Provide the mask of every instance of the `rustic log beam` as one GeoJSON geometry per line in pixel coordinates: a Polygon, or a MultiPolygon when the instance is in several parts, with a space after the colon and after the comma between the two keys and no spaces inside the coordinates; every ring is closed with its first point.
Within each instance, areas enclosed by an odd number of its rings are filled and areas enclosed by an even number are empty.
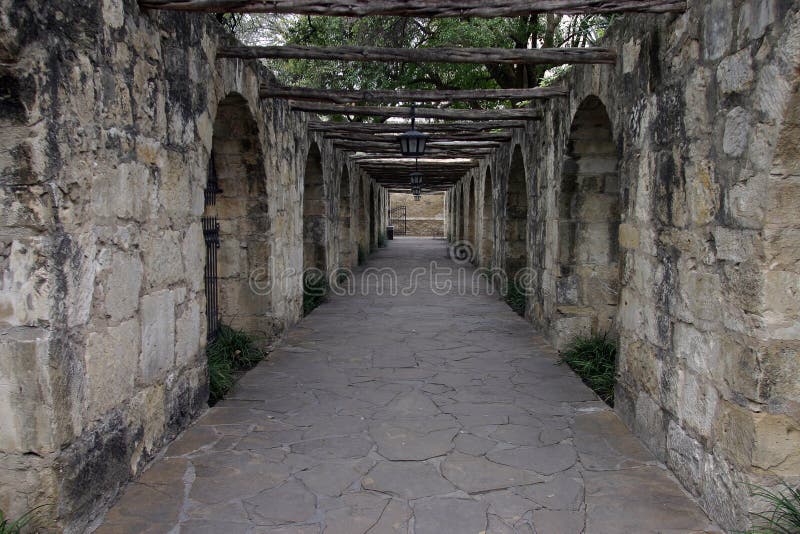
{"type": "Polygon", "coordinates": [[[298,101],[322,101],[340,104],[378,102],[384,103],[403,102],[477,101],[490,100],[500,100],[523,101],[537,99],[568,96],[569,92],[566,88],[558,87],[541,87],[526,89],[489,89],[467,90],[381,90],[359,91],[335,90],[263,85],[260,92],[261,98],[271,98],[290,99],[298,101]]]}
{"type": "Polygon", "coordinates": [[[470,17],[487,18],[525,16],[537,13],[586,14],[633,12],[669,13],[686,11],[686,0],[489,0],[350,0],[324,1],[300,0],[140,0],[139,5],[144,8],[204,12],[241,12],[356,17],[372,16],[447,17],[470,17]]]}
{"type": "MultiPolygon", "coordinates": [[[[427,123],[417,122],[416,129],[427,133],[450,132],[462,133],[473,132],[479,132],[508,129],[520,129],[525,127],[527,123],[521,120],[515,121],[493,121],[454,123],[427,123]]],[[[309,131],[332,132],[351,132],[364,133],[368,132],[383,133],[402,133],[410,129],[410,123],[374,123],[318,121],[309,121],[308,126],[309,131]]]]}
{"type": "Polygon", "coordinates": [[[576,64],[614,64],[616,60],[616,51],[605,48],[549,48],[527,49],[495,48],[391,48],[346,46],[340,47],[317,47],[293,45],[284,46],[240,47],[222,47],[217,52],[217,58],[260,59],[305,59],[374,62],[436,63],[497,64],[538,64],[553,65],[576,64]]]}
{"type": "MultiPolygon", "coordinates": [[[[503,144],[498,142],[464,141],[450,141],[446,142],[428,142],[426,150],[430,149],[457,150],[482,149],[496,149],[503,144]]],[[[399,154],[399,142],[392,140],[383,141],[379,140],[373,141],[353,141],[339,140],[334,142],[334,146],[355,149],[364,149],[368,148],[389,149],[396,147],[399,154]]]]}
{"type": "MultiPolygon", "coordinates": [[[[416,108],[416,117],[425,119],[460,120],[518,120],[522,119],[533,120],[541,120],[541,113],[530,108],[490,110],[450,109],[416,108]]],[[[321,114],[385,117],[398,117],[405,118],[410,117],[411,109],[407,107],[353,106],[330,104],[306,103],[292,101],[291,110],[321,114]]]]}
{"type": "MultiPolygon", "coordinates": [[[[486,141],[505,142],[509,141],[514,137],[510,134],[506,133],[440,133],[438,134],[432,134],[430,141],[435,142],[466,141],[486,141]]],[[[389,133],[390,134],[368,133],[363,134],[344,132],[333,132],[324,134],[325,139],[344,141],[363,141],[367,142],[376,141],[390,141],[395,143],[399,143],[399,134],[389,133]]]]}

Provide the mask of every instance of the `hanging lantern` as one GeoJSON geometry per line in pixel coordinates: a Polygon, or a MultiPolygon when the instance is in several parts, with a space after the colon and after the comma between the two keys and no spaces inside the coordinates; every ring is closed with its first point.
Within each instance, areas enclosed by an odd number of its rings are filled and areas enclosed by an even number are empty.
{"type": "Polygon", "coordinates": [[[399,136],[402,156],[419,157],[424,156],[428,136],[420,132],[415,130],[415,107],[411,106],[411,130],[404,133],[399,136]]]}
{"type": "Polygon", "coordinates": [[[420,201],[421,199],[421,195],[419,194],[415,194],[414,196],[414,200],[416,201],[420,201]]]}

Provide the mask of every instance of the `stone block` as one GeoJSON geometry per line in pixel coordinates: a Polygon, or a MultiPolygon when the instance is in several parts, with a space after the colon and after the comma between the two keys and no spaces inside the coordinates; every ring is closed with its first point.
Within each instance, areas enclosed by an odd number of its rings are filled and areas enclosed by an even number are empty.
{"type": "Polygon", "coordinates": [[[703,16],[704,29],[703,38],[704,55],[707,60],[717,60],[724,56],[728,51],[730,47],[732,38],[732,12],[728,0],[711,0],[705,8],[703,16]]]}
{"type": "Polygon", "coordinates": [[[193,301],[186,305],[182,313],[178,318],[176,322],[176,367],[182,367],[188,365],[196,359],[202,347],[201,322],[200,306],[197,301],[193,301]]]}
{"type": "Polygon", "coordinates": [[[147,217],[151,210],[153,189],[149,169],[140,162],[121,163],[116,169],[107,169],[103,172],[98,172],[92,176],[91,187],[91,206],[96,216],[101,217],[141,220],[147,217]]]}
{"type": "Polygon", "coordinates": [[[155,235],[144,236],[143,253],[147,284],[148,289],[158,289],[183,280],[183,264],[181,256],[181,241],[179,232],[167,230],[155,235]]]}
{"type": "Polygon", "coordinates": [[[637,249],[639,245],[640,236],[638,228],[632,224],[624,223],[619,225],[619,243],[621,247],[628,249],[637,249]]]}
{"type": "Polygon", "coordinates": [[[741,156],[744,152],[748,145],[748,140],[752,121],[750,113],[742,107],[736,107],[727,114],[723,136],[723,151],[728,155],[735,158],[741,156]]]}
{"type": "Polygon", "coordinates": [[[96,420],[112,409],[133,396],[137,365],[137,359],[140,348],[140,329],[138,319],[132,319],[114,327],[108,327],[102,331],[89,334],[87,340],[85,358],[87,383],[86,388],[86,412],[89,420],[96,420]]]}
{"type": "Polygon", "coordinates": [[[133,315],[138,308],[143,275],[143,266],[138,253],[132,253],[116,252],[113,256],[108,277],[106,282],[104,306],[107,315],[114,321],[123,320],[133,315]]]}
{"type": "Polygon", "coordinates": [[[800,266],[798,261],[800,258],[800,229],[768,226],[764,231],[764,235],[767,260],[773,269],[786,272],[792,271],[796,272],[800,272],[800,266]]]}
{"type": "Polygon", "coordinates": [[[752,58],[749,48],[745,48],[737,53],[722,60],[717,69],[717,80],[719,87],[723,94],[743,92],[749,89],[754,79],[754,74],[752,66],[752,58]]]}
{"type": "Polygon", "coordinates": [[[6,323],[10,325],[19,325],[36,326],[50,319],[50,299],[51,283],[45,252],[48,242],[44,237],[12,241],[7,256],[0,256],[0,268],[2,272],[2,280],[0,287],[0,323],[6,323]]]}
{"type": "Polygon", "coordinates": [[[175,354],[175,316],[173,292],[166,290],[142,297],[140,306],[142,319],[141,340],[141,353],[138,378],[143,384],[150,384],[164,377],[165,372],[174,366],[175,354]]]}
{"type": "Polygon", "coordinates": [[[777,475],[789,477],[796,476],[800,471],[800,425],[800,421],[783,414],[758,413],[754,415],[754,430],[753,465],[761,469],[767,470],[777,475]]]}
{"type": "Polygon", "coordinates": [[[676,356],[687,364],[688,368],[698,374],[708,374],[718,367],[720,355],[720,342],[717,335],[698,331],[691,325],[677,321],[673,328],[673,345],[676,356]]]}
{"type": "Polygon", "coordinates": [[[198,221],[189,227],[186,231],[182,245],[183,263],[184,270],[183,275],[191,291],[198,292],[204,288],[204,273],[206,258],[206,249],[201,225],[198,221]]]}
{"type": "Polygon", "coordinates": [[[0,452],[34,452],[42,454],[52,451],[55,446],[52,428],[55,415],[50,391],[51,375],[51,368],[48,364],[50,343],[48,331],[37,328],[13,327],[0,332],[0,405],[0,419],[3,423],[0,435],[0,452]]]}
{"type": "Polygon", "coordinates": [[[744,230],[721,227],[717,227],[713,229],[714,243],[716,250],[716,255],[719,260],[724,260],[738,263],[748,261],[760,260],[764,257],[764,247],[759,233],[751,230],[744,230]]]}

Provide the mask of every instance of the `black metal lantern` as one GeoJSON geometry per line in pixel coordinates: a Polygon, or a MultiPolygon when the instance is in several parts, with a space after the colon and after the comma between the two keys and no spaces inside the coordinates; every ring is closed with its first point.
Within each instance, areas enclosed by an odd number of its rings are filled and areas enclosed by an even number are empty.
{"type": "Polygon", "coordinates": [[[420,132],[415,130],[415,107],[411,106],[411,130],[404,133],[399,136],[402,156],[419,157],[424,156],[428,136],[420,132]]]}
{"type": "Polygon", "coordinates": [[[410,173],[410,184],[413,186],[419,186],[421,185],[423,180],[423,176],[421,172],[415,171],[417,172],[414,172],[410,173]]]}
{"type": "Polygon", "coordinates": [[[420,201],[421,199],[421,194],[415,194],[414,196],[414,200],[416,201],[420,201]]]}

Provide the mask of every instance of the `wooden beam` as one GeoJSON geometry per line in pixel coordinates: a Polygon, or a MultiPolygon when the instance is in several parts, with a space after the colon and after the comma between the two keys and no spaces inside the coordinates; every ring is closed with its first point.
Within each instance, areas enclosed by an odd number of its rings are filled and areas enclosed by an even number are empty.
{"type": "MultiPolygon", "coordinates": [[[[429,142],[427,146],[426,150],[431,149],[455,150],[483,148],[484,149],[495,149],[501,146],[502,143],[489,141],[490,142],[472,141],[451,141],[447,142],[429,142]]],[[[389,140],[383,141],[379,140],[371,141],[357,141],[335,140],[334,146],[356,149],[367,148],[391,149],[396,147],[399,155],[399,143],[395,140],[389,140]]]]}
{"type": "Polygon", "coordinates": [[[317,47],[293,45],[286,46],[238,47],[223,47],[217,50],[217,58],[262,59],[303,59],[371,62],[436,63],[497,64],[536,64],[553,65],[576,64],[614,64],[616,60],[616,51],[605,48],[549,48],[527,49],[500,48],[391,48],[346,46],[342,47],[317,47]]]}
{"type": "MultiPolygon", "coordinates": [[[[470,141],[483,141],[508,142],[514,137],[510,134],[506,133],[444,133],[433,134],[429,142],[470,141]]],[[[348,141],[363,141],[367,142],[376,141],[391,141],[399,145],[399,134],[389,133],[391,134],[343,132],[331,132],[324,135],[325,139],[348,141]]]]}
{"type": "MultiPolygon", "coordinates": [[[[410,123],[375,123],[316,121],[309,121],[308,126],[309,131],[334,132],[354,132],[363,133],[367,132],[386,133],[401,133],[410,129],[410,123]]],[[[423,123],[417,122],[416,129],[427,133],[442,132],[459,132],[459,133],[488,131],[506,129],[520,129],[525,127],[527,123],[521,120],[513,121],[494,121],[451,123],[423,123]]]]}
{"type": "MultiPolygon", "coordinates": [[[[416,108],[416,117],[427,119],[460,120],[518,120],[522,119],[535,120],[541,120],[541,113],[530,108],[491,110],[450,109],[416,108]]],[[[385,117],[397,117],[406,118],[410,117],[410,108],[405,107],[353,106],[296,102],[292,102],[291,110],[321,114],[385,117]]]]}
{"type": "Polygon", "coordinates": [[[384,103],[405,102],[477,101],[490,100],[500,100],[523,101],[537,99],[568,96],[569,91],[561,87],[541,87],[526,89],[438,90],[386,90],[352,91],[264,85],[261,89],[260,94],[262,98],[273,98],[290,99],[300,101],[324,101],[340,104],[378,102],[384,103]]]}
{"type": "Polygon", "coordinates": [[[525,16],[538,13],[586,14],[633,12],[669,13],[686,11],[686,0],[529,0],[348,0],[326,1],[296,0],[139,0],[140,7],[145,8],[205,12],[240,12],[354,17],[373,16],[444,17],[472,17],[485,18],[525,16]]]}

